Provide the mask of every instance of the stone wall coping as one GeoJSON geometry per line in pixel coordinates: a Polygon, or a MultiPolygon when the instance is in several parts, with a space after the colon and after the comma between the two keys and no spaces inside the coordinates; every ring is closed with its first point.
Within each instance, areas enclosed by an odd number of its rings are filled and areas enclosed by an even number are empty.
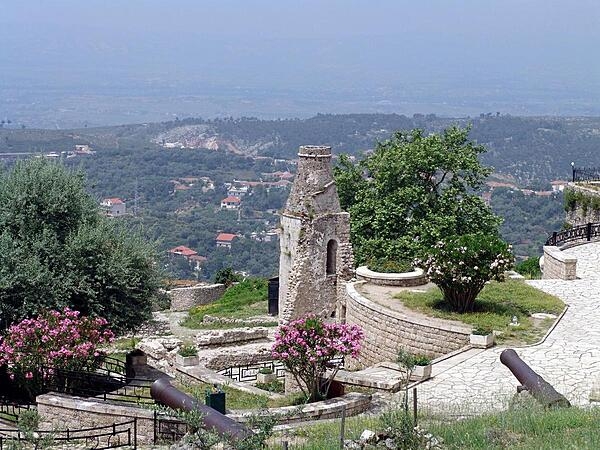
{"type": "MultiPolygon", "coordinates": [[[[367,409],[371,402],[371,395],[362,393],[352,392],[342,396],[318,402],[310,403],[305,405],[278,407],[280,408],[268,408],[265,412],[272,415],[278,416],[277,423],[285,423],[337,417],[341,416],[342,410],[345,407],[347,415],[355,415],[367,409]]],[[[243,422],[247,421],[249,417],[256,413],[256,411],[247,411],[235,410],[226,415],[231,418],[237,421],[243,422]]]]}
{"type": "Polygon", "coordinates": [[[122,416],[128,419],[134,417],[153,420],[154,414],[153,410],[143,408],[137,405],[125,405],[99,400],[55,393],[50,393],[37,396],[36,401],[37,405],[46,405],[53,407],[71,410],[83,410],[97,414],[109,416],[122,416]]]}
{"type": "Polygon", "coordinates": [[[565,263],[577,263],[577,258],[573,256],[568,255],[562,251],[562,249],[555,246],[544,246],[543,251],[544,255],[548,255],[558,261],[565,263]]]}
{"type": "Polygon", "coordinates": [[[415,268],[415,270],[410,272],[398,273],[390,273],[376,272],[371,270],[366,266],[361,266],[356,269],[356,275],[372,279],[395,280],[402,280],[419,278],[424,276],[424,271],[419,268],[415,268]]]}
{"type": "Polygon", "coordinates": [[[396,311],[391,310],[370,300],[362,295],[356,290],[355,285],[366,283],[365,281],[358,281],[353,283],[347,283],[346,288],[348,295],[356,302],[364,307],[373,311],[378,315],[388,316],[401,321],[408,322],[425,327],[436,329],[459,334],[463,334],[467,336],[471,334],[471,329],[468,325],[461,326],[444,323],[437,319],[435,324],[426,319],[409,316],[396,311]]]}
{"type": "Polygon", "coordinates": [[[224,286],[224,285],[220,283],[215,283],[217,284],[198,284],[193,286],[181,287],[173,288],[165,292],[168,294],[169,292],[176,291],[176,292],[181,291],[190,291],[206,289],[214,289],[218,287],[224,286]]]}

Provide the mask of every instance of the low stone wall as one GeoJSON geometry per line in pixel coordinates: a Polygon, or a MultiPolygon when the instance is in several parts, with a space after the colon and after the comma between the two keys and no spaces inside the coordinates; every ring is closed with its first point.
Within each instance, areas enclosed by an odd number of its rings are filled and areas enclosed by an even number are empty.
{"type": "Polygon", "coordinates": [[[239,328],[213,330],[201,330],[197,332],[195,339],[195,343],[199,346],[231,345],[269,338],[268,337],[268,329],[263,327],[245,327],[239,328]]]}
{"type": "Polygon", "coordinates": [[[224,294],[226,287],[224,284],[214,284],[210,285],[201,285],[183,288],[176,288],[166,292],[171,301],[171,311],[185,311],[195,306],[207,304],[211,303],[217,300],[224,294]]]}
{"type": "Polygon", "coordinates": [[[356,277],[360,280],[366,281],[373,284],[382,285],[407,287],[418,286],[427,284],[428,280],[423,270],[418,268],[411,272],[401,273],[387,273],[375,272],[367,268],[367,266],[361,266],[356,269],[356,277]]]}
{"type": "MultiPolygon", "coordinates": [[[[302,407],[298,406],[292,406],[267,409],[268,413],[277,416],[277,424],[282,424],[306,421],[329,419],[337,418],[341,417],[344,407],[346,416],[353,416],[365,411],[369,408],[371,401],[371,395],[353,392],[342,396],[319,402],[308,404],[302,407]]],[[[256,411],[240,412],[242,411],[232,411],[228,416],[237,421],[244,422],[248,420],[251,415],[256,414],[256,411]]]]}
{"type": "Polygon", "coordinates": [[[138,444],[152,444],[154,440],[154,411],[140,407],[119,405],[107,402],[97,401],[93,399],[50,393],[36,397],[37,405],[37,410],[42,419],[41,429],[77,429],[109,425],[137,418],[137,438],[138,444]]]}
{"type": "Polygon", "coordinates": [[[448,324],[444,324],[439,320],[434,319],[430,321],[407,316],[397,311],[393,311],[370,300],[359,294],[355,288],[355,284],[364,282],[346,284],[346,323],[361,325],[364,331],[364,336],[361,353],[356,361],[348,361],[351,369],[371,366],[384,361],[395,361],[399,349],[403,348],[415,354],[423,354],[433,358],[452,352],[469,344],[470,328],[448,324]]]}
{"type": "Polygon", "coordinates": [[[541,279],[551,279],[572,280],[576,280],[576,268],[577,258],[563,253],[560,248],[553,246],[543,246],[543,260],[541,264],[543,274],[541,279]]]}

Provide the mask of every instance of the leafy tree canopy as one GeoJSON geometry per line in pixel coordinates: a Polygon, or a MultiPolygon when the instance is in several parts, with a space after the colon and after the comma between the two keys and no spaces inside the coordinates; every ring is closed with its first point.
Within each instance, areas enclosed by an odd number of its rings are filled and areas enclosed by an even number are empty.
{"type": "Polygon", "coordinates": [[[426,135],[419,128],[408,132],[401,131],[394,133],[391,139],[378,143],[374,152],[355,164],[343,156],[334,171],[342,208],[351,213],[351,236],[357,263],[363,264],[374,258],[383,258],[391,260],[410,260],[421,255],[437,241],[446,236],[480,232],[497,235],[500,221],[475,192],[492,170],[480,164],[479,157],[486,149],[468,140],[469,128],[451,127],[442,132],[426,135]]]}
{"type": "Polygon", "coordinates": [[[37,159],[17,163],[11,171],[0,175],[0,328],[5,328],[16,321],[36,315],[45,309],[60,309],[67,306],[79,311],[85,315],[105,317],[116,332],[133,329],[150,316],[152,297],[158,289],[160,278],[156,268],[154,249],[140,238],[126,232],[114,222],[101,215],[96,200],[85,191],[83,175],[69,171],[62,166],[37,159]]]}

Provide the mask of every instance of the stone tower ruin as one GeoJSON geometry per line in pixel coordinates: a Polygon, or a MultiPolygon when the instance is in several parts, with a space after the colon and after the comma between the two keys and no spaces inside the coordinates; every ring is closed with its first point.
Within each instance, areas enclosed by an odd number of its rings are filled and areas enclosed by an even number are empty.
{"type": "Polygon", "coordinates": [[[331,165],[331,148],[326,146],[301,146],[298,155],[298,171],[281,218],[282,233],[280,243],[279,294],[279,321],[285,323],[310,313],[325,317],[331,317],[335,314],[338,303],[337,299],[342,295],[345,283],[353,277],[353,256],[350,241],[350,229],[349,214],[341,210],[331,165]]]}

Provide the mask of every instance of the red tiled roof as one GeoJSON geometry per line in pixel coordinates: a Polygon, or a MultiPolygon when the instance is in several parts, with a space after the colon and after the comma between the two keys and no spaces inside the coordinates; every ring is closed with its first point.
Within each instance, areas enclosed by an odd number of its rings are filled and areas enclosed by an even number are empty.
{"type": "Polygon", "coordinates": [[[192,256],[197,255],[197,252],[185,246],[182,245],[169,250],[167,251],[170,253],[180,255],[188,257],[192,256]]]}
{"type": "Polygon", "coordinates": [[[229,196],[222,200],[221,199],[221,203],[239,203],[240,201],[240,199],[236,197],[232,196],[229,196]]]}
{"type": "Polygon", "coordinates": [[[219,233],[216,239],[218,241],[230,242],[236,237],[238,237],[234,234],[228,233],[219,233]]]}
{"type": "Polygon", "coordinates": [[[105,201],[103,202],[109,202],[114,205],[119,204],[123,204],[124,202],[119,198],[107,198],[103,200],[105,201]]]}

